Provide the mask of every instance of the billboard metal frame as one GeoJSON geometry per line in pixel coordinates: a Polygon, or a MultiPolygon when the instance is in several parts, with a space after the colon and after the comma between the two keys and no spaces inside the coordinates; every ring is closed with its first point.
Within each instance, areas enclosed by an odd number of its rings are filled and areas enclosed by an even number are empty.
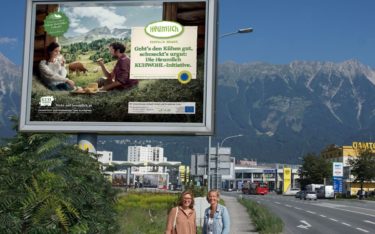
{"type": "Polygon", "coordinates": [[[140,1],[118,0],[107,1],[85,0],[72,0],[68,1],[48,0],[27,0],[26,21],[25,30],[22,89],[20,119],[19,130],[23,132],[53,132],[76,133],[120,134],[159,134],[182,135],[212,135],[214,132],[215,94],[215,90],[217,42],[217,16],[218,0],[190,0],[182,1],[144,0],[140,1]],[[183,2],[188,3],[193,2],[202,2],[206,3],[204,54],[204,78],[202,111],[203,115],[202,122],[165,122],[161,121],[139,122],[127,122],[115,121],[111,122],[79,121],[31,121],[30,115],[31,103],[32,82],[31,78],[33,74],[33,63],[35,24],[35,8],[37,4],[50,4],[75,3],[83,5],[93,3],[112,4],[121,3],[128,4],[140,3],[138,2],[146,3],[183,2]]]}

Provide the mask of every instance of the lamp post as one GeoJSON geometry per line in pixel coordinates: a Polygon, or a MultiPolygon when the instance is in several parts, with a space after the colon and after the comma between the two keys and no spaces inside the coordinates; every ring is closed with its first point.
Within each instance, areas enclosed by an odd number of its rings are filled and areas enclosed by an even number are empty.
{"type": "Polygon", "coordinates": [[[219,36],[219,40],[220,39],[224,37],[239,33],[241,34],[242,33],[249,33],[253,32],[253,28],[242,28],[244,29],[240,29],[236,31],[228,33],[222,34],[224,35],[219,36]]]}
{"type": "MultiPolygon", "coordinates": [[[[222,140],[220,145],[218,141],[216,148],[216,162],[215,170],[216,180],[216,184],[215,186],[216,188],[220,187],[218,185],[219,181],[218,181],[217,177],[219,173],[218,169],[219,159],[219,150],[222,146],[225,140],[232,138],[240,137],[244,136],[241,134],[237,134],[239,135],[235,135],[227,137],[222,140]]],[[[208,190],[210,190],[212,186],[211,185],[210,178],[211,180],[210,166],[211,156],[210,158],[211,152],[210,154],[211,144],[211,136],[209,136],[209,142],[208,159],[208,173],[207,171],[208,177],[208,190]]]]}
{"type": "MultiPolygon", "coordinates": [[[[223,139],[220,145],[221,148],[225,140],[232,138],[240,137],[244,136],[241,134],[237,134],[239,135],[235,135],[227,137],[223,139]]],[[[218,145],[219,147],[219,144],[218,145]]]]}
{"type": "Polygon", "coordinates": [[[349,176],[348,174],[349,180],[349,197],[351,197],[351,194],[352,185],[351,181],[352,183],[351,178],[351,167],[349,164],[349,176]]]}
{"type": "MultiPolygon", "coordinates": [[[[208,192],[211,188],[210,176],[211,172],[210,174],[211,167],[210,169],[211,154],[210,152],[212,139],[211,138],[213,137],[209,136],[208,152],[207,175],[207,181],[208,192]]],[[[220,39],[227,36],[233,35],[238,33],[242,34],[245,33],[249,33],[253,32],[253,28],[248,27],[248,28],[239,29],[236,31],[228,33],[226,33],[218,37],[220,39]]],[[[221,146],[225,140],[229,138],[227,137],[221,142],[221,146]]],[[[216,169],[217,171],[217,166],[216,169]]]]}

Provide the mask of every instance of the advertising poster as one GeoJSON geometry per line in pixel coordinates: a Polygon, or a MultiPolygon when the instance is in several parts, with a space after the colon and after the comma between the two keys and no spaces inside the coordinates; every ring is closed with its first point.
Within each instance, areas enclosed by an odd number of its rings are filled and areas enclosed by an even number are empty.
{"type": "Polygon", "coordinates": [[[283,193],[286,193],[289,189],[290,191],[291,185],[291,168],[284,168],[283,171],[283,193]]]}
{"type": "Polygon", "coordinates": [[[343,178],[340,176],[336,176],[334,177],[333,178],[333,182],[334,192],[337,193],[342,193],[343,191],[343,178]]]}
{"type": "Polygon", "coordinates": [[[27,28],[25,38],[25,62],[23,74],[23,92],[20,131],[50,131],[116,133],[147,133],[208,134],[212,133],[213,119],[211,112],[213,103],[214,47],[214,13],[214,1],[165,2],[161,1],[40,1],[28,0],[27,28]]]}
{"type": "Polygon", "coordinates": [[[144,174],[143,177],[143,181],[142,186],[144,187],[153,188],[166,189],[168,184],[168,174],[164,173],[162,174],[144,174]]]}
{"type": "Polygon", "coordinates": [[[341,162],[333,162],[333,171],[332,169],[333,173],[333,177],[343,177],[343,163],[341,162]]]}

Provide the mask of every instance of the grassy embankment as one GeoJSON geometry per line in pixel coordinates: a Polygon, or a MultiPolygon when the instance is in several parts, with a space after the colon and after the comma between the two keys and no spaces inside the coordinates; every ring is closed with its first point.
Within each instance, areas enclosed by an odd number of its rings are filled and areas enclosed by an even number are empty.
{"type": "Polygon", "coordinates": [[[239,202],[246,207],[247,211],[251,217],[256,229],[259,233],[264,234],[282,233],[283,227],[283,223],[281,219],[277,216],[273,214],[264,206],[253,201],[246,199],[239,199],[239,202]]]}
{"type": "Polygon", "coordinates": [[[120,234],[138,234],[145,233],[154,234],[159,234],[165,231],[167,217],[169,209],[174,206],[178,198],[178,194],[150,193],[124,193],[119,196],[116,208],[118,215],[118,222],[120,226],[120,234]]]}
{"type": "MultiPolygon", "coordinates": [[[[164,233],[166,225],[167,217],[169,210],[177,204],[179,194],[161,193],[123,193],[118,197],[118,201],[116,206],[116,210],[118,214],[118,223],[120,227],[120,231],[119,234],[157,234],[164,233]]],[[[199,226],[196,234],[201,234],[202,230],[199,226]]]]}

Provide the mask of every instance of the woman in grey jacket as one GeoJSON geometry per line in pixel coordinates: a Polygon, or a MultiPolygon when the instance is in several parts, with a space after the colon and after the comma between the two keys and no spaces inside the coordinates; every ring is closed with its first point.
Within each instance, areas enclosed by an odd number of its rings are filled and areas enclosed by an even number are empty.
{"type": "Polygon", "coordinates": [[[207,197],[207,201],[210,203],[210,207],[205,210],[204,218],[203,233],[204,234],[229,234],[230,232],[230,219],[228,211],[226,207],[218,203],[220,198],[220,194],[218,190],[210,190],[208,193],[207,197]]]}

